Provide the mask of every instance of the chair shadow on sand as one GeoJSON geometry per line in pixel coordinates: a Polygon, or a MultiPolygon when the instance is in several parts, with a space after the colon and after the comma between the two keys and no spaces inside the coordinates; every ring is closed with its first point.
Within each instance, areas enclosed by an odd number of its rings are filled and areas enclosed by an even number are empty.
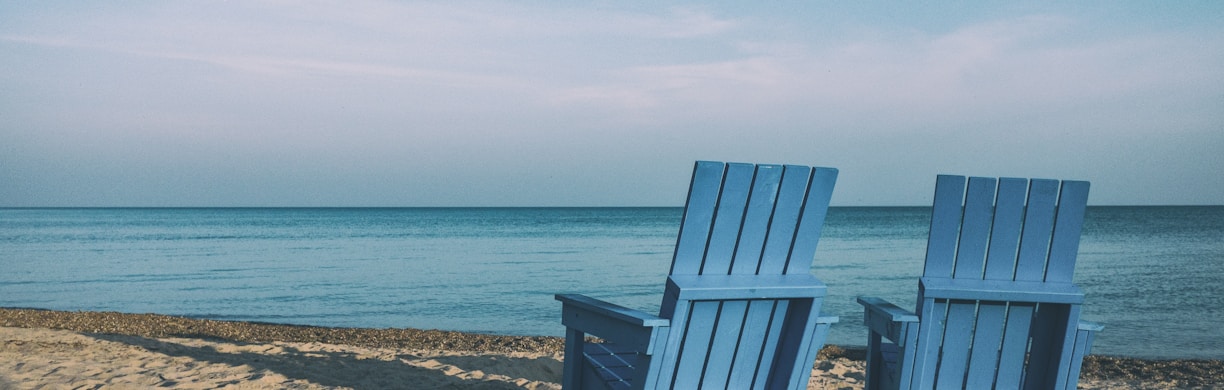
{"type": "MultiPolygon", "coordinates": [[[[198,362],[222,364],[230,367],[247,366],[251,368],[250,373],[239,378],[200,378],[217,381],[219,386],[255,382],[269,374],[279,374],[288,378],[288,382],[279,385],[293,387],[291,383],[339,386],[357,389],[420,388],[487,389],[520,389],[532,382],[559,382],[561,365],[559,361],[545,357],[537,358],[520,358],[497,355],[455,356],[419,356],[408,353],[396,354],[392,360],[363,356],[350,352],[322,351],[309,351],[282,344],[256,344],[212,338],[203,339],[210,342],[234,347],[241,351],[223,352],[211,345],[193,346],[137,336],[106,334],[84,334],[97,339],[134,346],[171,357],[186,357],[198,362]],[[249,349],[254,346],[267,346],[265,353],[249,349]],[[543,366],[543,370],[531,370],[531,366],[543,366]]],[[[174,387],[183,382],[163,378],[163,382],[155,385],[161,387],[174,387]]]]}

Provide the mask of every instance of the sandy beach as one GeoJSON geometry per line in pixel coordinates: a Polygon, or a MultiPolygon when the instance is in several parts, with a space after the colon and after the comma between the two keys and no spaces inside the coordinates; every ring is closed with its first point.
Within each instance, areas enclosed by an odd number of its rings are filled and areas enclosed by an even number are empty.
{"type": "MultiPolygon", "coordinates": [[[[562,368],[561,339],[553,337],[502,336],[408,329],[364,329],[330,328],[191,319],[159,315],[0,309],[0,389],[190,388],[281,389],[559,389],[562,368]]],[[[1199,360],[1150,361],[1137,359],[1091,356],[1085,363],[1080,389],[1224,389],[1224,362],[1199,360]]],[[[816,365],[809,389],[863,389],[862,350],[826,347],[816,365]]]]}

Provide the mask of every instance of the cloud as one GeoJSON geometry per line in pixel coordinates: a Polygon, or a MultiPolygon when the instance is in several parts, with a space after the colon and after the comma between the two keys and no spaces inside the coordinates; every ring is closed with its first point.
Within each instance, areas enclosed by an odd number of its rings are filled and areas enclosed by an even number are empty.
{"type": "MultiPolygon", "coordinates": [[[[12,166],[37,167],[29,157],[78,161],[77,165],[174,166],[183,157],[183,167],[224,172],[264,166],[250,177],[293,176],[305,166],[338,177],[410,176],[421,167],[438,167],[483,181],[528,172],[541,182],[574,174],[557,167],[631,165],[630,171],[666,164],[685,169],[689,159],[703,158],[785,162],[823,161],[879,179],[912,180],[946,168],[998,169],[1039,166],[1053,173],[1121,164],[1109,149],[1138,153],[1145,147],[1186,167],[1203,158],[1175,153],[1183,145],[1218,145],[1224,57],[1220,28],[1129,30],[1113,21],[1060,12],[1002,15],[929,31],[860,17],[853,27],[813,23],[804,17],[707,5],[676,7],[599,4],[447,3],[371,1],[286,4],[271,2],[129,4],[66,12],[8,12],[0,26],[2,86],[13,92],[0,107],[0,117],[21,118],[0,133],[22,157],[4,156],[12,166]],[[1155,135],[1177,131],[1176,144],[1155,135]],[[940,152],[954,144],[958,156],[940,152]],[[443,165],[457,156],[467,161],[443,165]]],[[[869,203],[898,203],[856,174],[846,176],[844,185],[869,203]]],[[[595,175],[617,183],[671,183],[661,178],[627,177],[608,168],[595,175]]],[[[445,187],[445,180],[427,177],[420,184],[445,187]]],[[[83,175],[62,172],[47,177],[71,178],[83,175]]],[[[631,195],[601,194],[601,200],[631,195]]],[[[104,182],[107,172],[90,172],[104,182]]]]}

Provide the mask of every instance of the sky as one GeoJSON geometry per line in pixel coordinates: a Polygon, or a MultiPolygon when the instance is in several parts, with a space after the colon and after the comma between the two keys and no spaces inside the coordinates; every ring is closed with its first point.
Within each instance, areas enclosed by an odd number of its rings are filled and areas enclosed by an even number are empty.
{"type": "Polygon", "coordinates": [[[0,2],[0,207],[527,206],[682,206],[694,160],[823,165],[841,170],[832,203],[839,206],[929,205],[936,174],[1091,180],[1091,205],[1224,205],[1224,1],[929,2],[779,2],[463,1],[430,2],[362,0],[290,2],[254,1],[0,2]]]}

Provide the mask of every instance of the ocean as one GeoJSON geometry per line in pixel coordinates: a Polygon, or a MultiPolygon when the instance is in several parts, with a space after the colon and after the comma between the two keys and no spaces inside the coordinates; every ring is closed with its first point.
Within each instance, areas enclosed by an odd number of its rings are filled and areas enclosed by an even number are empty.
{"type": "MultiPolygon", "coordinates": [[[[62,209],[0,209],[0,307],[166,314],[202,318],[343,327],[405,327],[516,335],[563,335],[555,293],[582,293],[633,308],[657,313],[682,211],[678,208],[70,208],[62,209]]],[[[1089,207],[1074,281],[1087,293],[1083,318],[1104,324],[1093,353],[1146,358],[1224,358],[1224,206],[1200,207],[1089,207]]],[[[830,286],[822,313],[842,316],[830,335],[829,344],[865,345],[866,333],[856,295],[878,296],[912,309],[923,264],[930,209],[926,207],[833,207],[830,211],[811,271],[830,286]]]]}

